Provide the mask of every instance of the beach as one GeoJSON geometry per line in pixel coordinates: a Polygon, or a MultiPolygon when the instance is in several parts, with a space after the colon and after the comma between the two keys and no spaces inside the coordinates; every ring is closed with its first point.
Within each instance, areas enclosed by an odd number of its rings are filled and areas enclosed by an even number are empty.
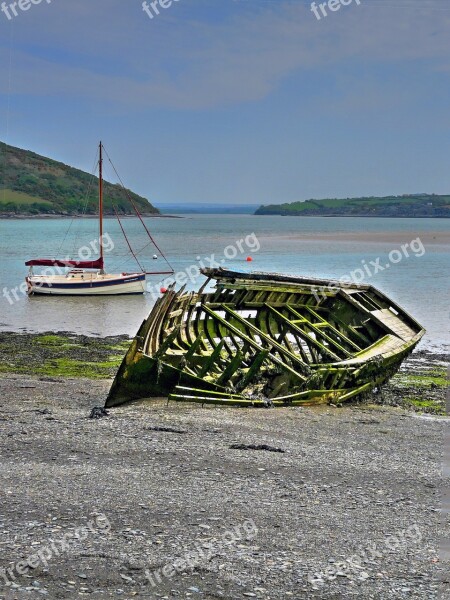
{"type": "Polygon", "coordinates": [[[434,598],[449,592],[448,563],[439,561],[439,539],[445,535],[440,513],[440,490],[442,486],[442,442],[447,420],[444,414],[445,389],[437,373],[443,373],[446,356],[417,351],[380,395],[341,408],[327,407],[267,409],[241,409],[169,403],[164,399],[147,400],[113,409],[101,419],[89,419],[93,406],[102,407],[123,348],[128,342],[124,337],[101,339],[69,334],[23,335],[1,334],[0,414],[2,467],[1,526],[3,532],[0,559],[8,584],[0,592],[0,598],[73,598],[81,596],[108,598],[303,598],[434,598]],[[70,376],[61,376],[69,353],[72,358],[70,376]],[[426,406],[407,402],[415,385],[416,395],[426,406]],[[20,576],[26,562],[35,565],[20,576]]]}

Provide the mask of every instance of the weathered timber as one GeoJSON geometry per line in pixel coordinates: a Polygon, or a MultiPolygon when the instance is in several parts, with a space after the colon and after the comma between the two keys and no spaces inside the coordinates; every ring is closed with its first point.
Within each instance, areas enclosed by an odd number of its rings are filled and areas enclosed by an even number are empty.
{"type": "Polygon", "coordinates": [[[424,328],[400,307],[370,285],[343,285],[337,281],[319,280],[268,273],[243,273],[220,269],[204,269],[203,274],[216,281],[216,289],[206,292],[206,283],[196,292],[175,291],[174,285],[157,301],[148,318],[143,322],[120,367],[106,401],[106,408],[134,400],[163,396],[175,401],[255,407],[300,406],[328,403],[337,404],[360,396],[385,383],[398,369],[403,359],[413,350],[424,334],[424,328]]]}

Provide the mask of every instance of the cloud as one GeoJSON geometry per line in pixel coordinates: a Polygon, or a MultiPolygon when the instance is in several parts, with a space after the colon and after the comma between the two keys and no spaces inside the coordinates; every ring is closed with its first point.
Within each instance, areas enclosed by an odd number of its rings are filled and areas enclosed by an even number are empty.
{"type": "MultiPolygon", "coordinates": [[[[255,10],[256,2],[238,3],[225,19],[213,18],[215,9],[208,3],[200,3],[202,10],[192,14],[194,3],[182,0],[152,21],[142,12],[140,2],[125,5],[121,0],[77,1],[38,7],[16,18],[12,86],[12,93],[34,96],[75,96],[82,100],[114,104],[125,109],[160,107],[175,109],[207,109],[261,100],[269,95],[287,78],[304,72],[338,67],[343,61],[352,62],[362,68],[379,63],[388,64],[416,61],[428,62],[431,68],[445,73],[448,68],[450,11],[442,10],[442,3],[437,0],[422,2],[419,9],[416,3],[391,4],[380,1],[347,6],[317,22],[308,5],[295,2],[267,3],[255,10]]],[[[3,75],[8,63],[7,36],[2,36],[0,55],[3,75]]],[[[0,92],[5,93],[6,77],[1,77],[0,92]]],[[[9,23],[2,22],[1,27],[6,30],[9,23]]]]}

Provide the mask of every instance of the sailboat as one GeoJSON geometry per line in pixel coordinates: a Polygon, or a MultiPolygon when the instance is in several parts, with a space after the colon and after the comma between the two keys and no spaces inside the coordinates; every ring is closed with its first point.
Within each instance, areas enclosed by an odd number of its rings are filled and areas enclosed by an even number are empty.
{"type": "Polygon", "coordinates": [[[110,274],[105,271],[104,250],[103,218],[103,145],[100,141],[99,148],[99,248],[99,257],[93,260],[80,260],[48,258],[32,259],[24,264],[30,268],[26,281],[29,295],[80,296],[127,295],[143,294],[146,290],[146,275],[170,275],[174,272],[169,263],[154,241],[131,197],[129,198],[136,213],[154,246],[158,249],[170,268],[168,271],[150,272],[144,270],[140,264],[133,250],[120,220],[118,212],[114,209],[121,229],[130,251],[141,269],[135,272],[110,274]],[[71,270],[58,274],[33,274],[33,267],[62,268],[71,270]]]}

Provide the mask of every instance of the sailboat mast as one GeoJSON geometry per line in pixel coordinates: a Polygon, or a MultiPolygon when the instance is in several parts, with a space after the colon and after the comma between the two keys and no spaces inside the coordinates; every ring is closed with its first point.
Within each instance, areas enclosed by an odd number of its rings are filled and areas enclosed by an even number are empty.
{"type": "Polygon", "coordinates": [[[103,271],[103,261],[104,257],[103,240],[103,153],[102,142],[100,142],[99,147],[99,241],[100,257],[102,264],[102,273],[103,271]]]}

